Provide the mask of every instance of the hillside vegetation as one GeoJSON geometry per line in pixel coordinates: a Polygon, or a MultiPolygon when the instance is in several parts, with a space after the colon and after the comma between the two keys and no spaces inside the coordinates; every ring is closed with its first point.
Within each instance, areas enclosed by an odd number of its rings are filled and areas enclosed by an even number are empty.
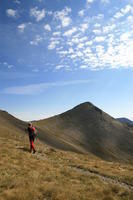
{"type": "Polygon", "coordinates": [[[85,200],[133,200],[133,167],[132,160],[133,147],[132,140],[133,134],[131,129],[111,117],[96,107],[89,103],[86,103],[58,116],[36,122],[33,124],[38,126],[38,137],[36,142],[37,152],[36,154],[29,154],[29,142],[27,133],[24,131],[27,125],[27,123],[16,118],[4,111],[0,111],[0,145],[1,149],[0,154],[0,200],[85,200]]]}
{"type": "Polygon", "coordinates": [[[0,200],[63,200],[95,200],[93,199],[102,200],[132,200],[133,198],[132,186],[133,184],[133,166],[131,165],[115,163],[116,162],[107,162],[95,157],[92,155],[84,155],[76,153],[61,151],[50,147],[41,143],[38,139],[36,142],[37,150],[37,154],[34,155],[29,153],[28,148],[29,148],[28,139],[26,135],[22,135],[18,132],[11,131],[9,132],[4,130],[4,133],[0,128],[0,144],[1,148],[0,159],[0,200]]]}

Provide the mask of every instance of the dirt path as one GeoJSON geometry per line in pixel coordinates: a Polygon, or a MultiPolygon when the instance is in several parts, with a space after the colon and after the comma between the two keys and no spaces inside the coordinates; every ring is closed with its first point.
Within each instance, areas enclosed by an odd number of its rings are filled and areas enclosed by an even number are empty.
{"type": "Polygon", "coordinates": [[[133,185],[129,184],[125,182],[123,182],[120,180],[119,180],[115,177],[113,178],[107,175],[100,174],[100,172],[98,172],[92,169],[85,169],[80,166],[69,166],[69,168],[70,168],[77,171],[90,176],[94,176],[94,175],[99,178],[106,183],[110,184],[114,184],[118,186],[122,187],[126,189],[131,190],[133,191],[133,185]]]}
{"type": "MultiPolygon", "coordinates": [[[[133,185],[125,182],[118,179],[116,178],[118,177],[112,177],[108,175],[103,174],[93,169],[86,169],[80,166],[72,165],[68,165],[69,168],[71,168],[71,170],[76,170],[76,171],[81,173],[84,174],[91,176],[95,176],[99,178],[104,182],[108,184],[113,184],[115,185],[131,191],[133,191],[133,185]]],[[[44,155],[39,154],[35,156],[38,157],[36,158],[43,160],[48,160],[54,162],[54,161],[49,158],[47,156],[46,157],[44,153],[44,155]]]]}

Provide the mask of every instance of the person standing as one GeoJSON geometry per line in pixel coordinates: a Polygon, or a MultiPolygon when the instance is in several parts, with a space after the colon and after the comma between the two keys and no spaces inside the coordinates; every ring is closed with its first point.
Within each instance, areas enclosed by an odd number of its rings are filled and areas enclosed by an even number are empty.
{"type": "Polygon", "coordinates": [[[33,123],[29,123],[28,126],[27,130],[29,135],[30,148],[30,152],[31,154],[33,150],[34,155],[36,151],[35,149],[34,142],[36,135],[36,128],[31,124],[33,123]]]}

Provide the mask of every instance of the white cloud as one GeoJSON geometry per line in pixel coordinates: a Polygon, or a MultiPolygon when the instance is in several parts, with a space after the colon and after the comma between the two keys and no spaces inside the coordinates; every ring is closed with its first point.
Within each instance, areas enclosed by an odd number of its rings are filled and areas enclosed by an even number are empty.
{"type": "Polygon", "coordinates": [[[39,11],[38,7],[37,7],[30,9],[30,16],[31,16],[35,18],[37,22],[41,21],[44,17],[45,18],[46,13],[44,9],[40,10],[39,11]]]}
{"type": "Polygon", "coordinates": [[[93,32],[95,35],[100,35],[101,34],[101,30],[97,29],[94,29],[93,32]]]}
{"type": "Polygon", "coordinates": [[[97,28],[101,27],[101,24],[97,23],[93,25],[95,26],[93,27],[97,28]]]}
{"type": "Polygon", "coordinates": [[[71,41],[72,46],[74,44],[78,44],[79,42],[79,38],[77,37],[73,37],[71,41]]]}
{"type": "Polygon", "coordinates": [[[61,47],[56,47],[56,51],[58,51],[58,52],[63,49],[63,46],[59,46],[61,47]]]}
{"type": "Polygon", "coordinates": [[[87,46],[91,46],[93,44],[93,40],[90,40],[86,42],[85,45],[87,46]]]}
{"type": "MultiPolygon", "coordinates": [[[[47,23],[44,27],[44,29],[51,32],[52,36],[51,38],[47,38],[48,40],[48,44],[47,48],[54,51],[60,60],[60,64],[54,65],[55,69],[58,70],[62,69],[65,70],[70,69],[70,67],[66,67],[72,62],[72,69],[77,68],[83,69],[100,70],[106,68],[116,68],[132,66],[133,64],[133,60],[131,55],[133,55],[133,48],[131,48],[133,31],[130,30],[133,28],[132,13],[132,7],[128,5],[118,11],[114,16],[109,19],[104,21],[104,15],[102,14],[93,15],[91,18],[87,17],[83,17],[87,10],[87,8],[78,12],[78,15],[81,16],[79,23],[79,18],[73,23],[71,19],[71,15],[72,9],[67,7],[59,11],[53,12],[53,18],[55,26],[51,30],[51,26],[47,23]],[[114,20],[127,14],[131,14],[120,20],[114,20]],[[126,58],[124,55],[124,48],[126,52],[126,58]],[[71,23],[70,27],[67,26],[71,23]],[[125,31],[127,29],[129,33],[125,31]],[[77,62],[79,64],[76,66],[77,62]],[[63,29],[59,29],[63,27],[63,29]]],[[[39,37],[30,42],[32,43],[30,44],[37,45],[45,38],[39,37]]],[[[104,4],[109,2],[106,0],[100,0],[100,2],[104,4]]],[[[88,2],[88,4],[94,2],[93,0],[88,2]]],[[[23,25],[22,30],[23,32],[23,25]]]]}
{"type": "Polygon", "coordinates": [[[105,41],[105,37],[101,36],[96,36],[94,39],[95,42],[101,42],[105,41]]]}
{"type": "Polygon", "coordinates": [[[108,33],[116,28],[116,25],[114,24],[110,24],[112,25],[104,26],[103,29],[103,33],[108,33]]]}
{"type": "Polygon", "coordinates": [[[89,24],[88,26],[88,23],[85,23],[80,25],[81,26],[80,30],[83,32],[85,32],[88,28],[89,24]]]}
{"type": "Polygon", "coordinates": [[[22,3],[18,0],[14,0],[14,3],[18,4],[22,3]]]}
{"type": "Polygon", "coordinates": [[[80,69],[85,69],[89,67],[86,65],[82,65],[81,64],[80,69]]]}
{"type": "Polygon", "coordinates": [[[105,51],[104,50],[104,46],[98,45],[97,47],[96,45],[96,50],[97,56],[101,58],[101,57],[104,53],[105,51]]]}
{"type": "Polygon", "coordinates": [[[61,52],[59,49],[58,53],[60,54],[60,57],[64,57],[69,54],[69,52],[65,50],[66,51],[61,50],[61,52]]]}
{"type": "Polygon", "coordinates": [[[6,12],[7,16],[10,17],[17,18],[18,14],[18,11],[16,10],[11,9],[7,9],[6,12]]]}
{"type": "Polygon", "coordinates": [[[47,23],[44,27],[45,30],[50,31],[51,31],[51,26],[48,24],[47,23]]]}
{"type": "Polygon", "coordinates": [[[7,62],[2,62],[4,63],[0,63],[0,65],[3,65],[9,69],[13,68],[15,66],[11,64],[10,64],[7,62]]]}
{"type": "Polygon", "coordinates": [[[131,35],[131,33],[127,32],[125,34],[124,32],[121,36],[120,34],[120,41],[126,42],[129,38],[131,35]]]}
{"type": "Polygon", "coordinates": [[[71,22],[71,18],[69,17],[69,13],[71,13],[71,8],[65,7],[66,8],[60,11],[56,11],[54,14],[54,18],[61,21],[61,23],[62,27],[66,27],[70,25],[71,22]]]}
{"type": "Polygon", "coordinates": [[[80,10],[78,13],[79,16],[81,17],[85,16],[84,15],[85,10],[80,10]]]}
{"type": "Polygon", "coordinates": [[[88,38],[87,36],[86,36],[82,37],[79,39],[79,42],[84,42],[89,39],[88,38]]]}
{"type": "MultiPolygon", "coordinates": [[[[131,34],[124,33],[125,28],[123,27],[127,25],[127,23],[125,22],[121,22],[118,27],[117,22],[116,24],[112,23],[112,18],[106,23],[102,24],[102,21],[97,23],[97,20],[100,20],[104,18],[104,14],[99,14],[93,17],[94,22],[93,27],[91,27],[91,33],[90,35],[89,25],[87,20],[83,20],[78,26],[68,29],[64,33],[60,33],[64,36],[68,36],[65,39],[65,43],[64,45],[62,40],[62,47],[57,49],[56,47],[56,52],[59,56],[61,60],[62,58],[65,66],[67,63],[72,62],[73,64],[73,68],[76,67],[76,63],[80,63],[79,68],[83,69],[100,70],[106,68],[118,68],[122,66],[122,62],[124,63],[129,63],[124,65],[127,66],[132,63],[132,59],[131,52],[133,52],[131,46],[127,49],[128,55],[128,62],[126,57],[124,61],[124,54],[122,50],[123,49],[125,49],[125,44],[128,44],[128,40],[132,41],[131,40],[131,34]],[[123,33],[120,34],[120,29],[121,28],[123,33]],[[96,34],[94,36],[92,32],[96,34]],[[120,46],[120,43],[124,44],[120,46]],[[121,58],[122,55],[122,60],[121,58]]],[[[58,65],[59,69],[64,67],[62,65],[58,65]]],[[[130,19],[127,18],[128,21],[133,24],[130,19]]],[[[91,22],[89,21],[90,25],[91,25],[91,22]]],[[[55,44],[54,47],[55,49],[55,44]]]]}
{"type": "Polygon", "coordinates": [[[48,49],[51,50],[56,48],[56,44],[52,42],[48,45],[48,49]]]}
{"type": "Polygon", "coordinates": [[[8,65],[8,69],[12,69],[14,66],[15,65],[8,65]]]}
{"type": "Polygon", "coordinates": [[[84,46],[84,44],[83,43],[79,43],[77,47],[79,49],[83,48],[84,46]]]}
{"type": "Polygon", "coordinates": [[[56,70],[58,70],[62,68],[64,68],[64,66],[62,65],[57,65],[56,68],[56,70]]]}
{"type": "Polygon", "coordinates": [[[89,4],[94,2],[96,0],[87,0],[88,5],[89,4]]]}
{"type": "Polygon", "coordinates": [[[41,42],[42,42],[43,39],[44,38],[38,35],[36,35],[35,39],[31,41],[30,42],[31,45],[36,45],[36,46],[41,42]]]}
{"type": "Polygon", "coordinates": [[[133,22],[133,16],[131,15],[130,14],[127,18],[128,22],[133,22]]]}
{"type": "Polygon", "coordinates": [[[7,62],[3,62],[3,65],[8,65],[8,63],[7,62]]]}
{"type": "Polygon", "coordinates": [[[88,55],[92,52],[90,47],[86,47],[88,48],[84,48],[83,52],[85,56],[86,55],[88,54],[88,55]]]}
{"type": "Polygon", "coordinates": [[[71,22],[71,18],[69,17],[65,17],[61,19],[63,20],[61,22],[63,27],[69,26],[71,22]]]}
{"type": "Polygon", "coordinates": [[[62,69],[66,70],[70,70],[70,67],[66,65],[57,65],[55,69],[58,70],[62,69]]]}
{"type": "Polygon", "coordinates": [[[73,48],[69,48],[68,53],[70,54],[74,53],[74,52],[73,48]]]}
{"type": "Polygon", "coordinates": [[[78,28],[74,27],[73,28],[67,31],[63,34],[64,36],[69,37],[78,30],[76,29],[78,28]]]}
{"type": "Polygon", "coordinates": [[[133,7],[130,5],[126,5],[126,6],[118,11],[114,16],[115,19],[118,19],[124,16],[128,13],[131,12],[133,15],[133,7]]]}
{"type": "Polygon", "coordinates": [[[66,7],[64,9],[60,11],[56,11],[55,14],[55,18],[59,18],[60,19],[65,16],[66,16],[70,13],[71,13],[72,10],[70,9],[72,8],[66,7]]]}
{"type": "Polygon", "coordinates": [[[53,36],[60,36],[61,34],[61,32],[53,32],[53,36]]]}
{"type": "Polygon", "coordinates": [[[82,58],[83,57],[83,53],[80,51],[76,51],[78,52],[75,52],[77,56],[77,57],[81,57],[82,58]]]}
{"type": "Polygon", "coordinates": [[[78,58],[77,57],[77,55],[76,54],[73,54],[69,57],[72,59],[78,58]]]}
{"type": "Polygon", "coordinates": [[[18,30],[23,33],[25,28],[26,28],[26,24],[22,23],[23,24],[18,25],[18,30]]]}
{"type": "Polygon", "coordinates": [[[110,3],[110,0],[101,0],[102,5],[103,4],[107,4],[110,3]]]}
{"type": "Polygon", "coordinates": [[[94,15],[94,19],[101,20],[104,18],[104,14],[99,14],[95,16],[94,15]]]}
{"type": "Polygon", "coordinates": [[[56,47],[57,44],[58,46],[59,42],[58,40],[52,40],[48,46],[48,49],[51,50],[55,49],[56,47]]]}
{"type": "Polygon", "coordinates": [[[121,9],[121,11],[124,15],[130,12],[130,11],[133,12],[133,7],[130,5],[126,5],[125,7],[121,9]]]}
{"type": "Polygon", "coordinates": [[[63,69],[68,70],[70,69],[70,67],[66,65],[58,65],[54,68],[57,70],[63,69]]]}
{"type": "MultiPolygon", "coordinates": [[[[96,36],[88,34],[90,30],[87,30],[88,24],[84,27],[87,29],[86,34],[80,29],[83,23],[81,23],[78,27],[74,27],[79,31],[74,33],[76,33],[75,35],[71,28],[64,32],[65,35],[72,36],[70,37],[66,37],[66,42],[64,46],[63,44],[61,49],[58,49],[57,53],[59,57],[64,59],[64,65],[68,63],[68,62],[72,62],[73,64],[73,68],[76,67],[76,62],[80,63],[78,68],[82,69],[99,70],[106,68],[114,68],[116,69],[122,67],[133,67],[133,47],[132,36],[133,32],[131,28],[130,26],[130,28],[128,32],[124,32],[126,26],[127,28],[129,24],[131,26],[133,27],[133,22],[128,17],[123,19],[122,23],[116,24],[112,23],[112,17],[108,23],[104,23],[104,25],[102,25],[102,21],[99,25],[99,23],[94,23],[92,31],[95,35],[96,36]],[[125,51],[125,56],[124,54],[125,51]]],[[[97,19],[103,19],[104,15],[100,14],[96,16],[95,16],[94,20],[97,19]]],[[[122,11],[126,13],[129,9],[128,7],[127,11],[122,11]]],[[[59,68],[63,68],[60,66],[59,64],[59,68]]]]}
{"type": "Polygon", "coordinates": [[[117,12],[114,16],[114,18],[118,19],[122,17],[123,17],[123,13],[119,12],[117,12]]]}
{"type": "Polygon", "coordinates": [[[46,11],[46,14],[49,16],[53,16],[53,11],[46,11]]]}
{"type": "Polygon", "coordinates": [[[83,84],[87,84],[91,82],[93,80],[75,80],[73,81],[68,81],[56,82],[46,83],[34,84],[23,86],[9,87],[4,89],[4,93],[8,94],[23,95],[34,95],[42,93],[47,89],[53,87],[60,87],[72,85],[83,84]]]}

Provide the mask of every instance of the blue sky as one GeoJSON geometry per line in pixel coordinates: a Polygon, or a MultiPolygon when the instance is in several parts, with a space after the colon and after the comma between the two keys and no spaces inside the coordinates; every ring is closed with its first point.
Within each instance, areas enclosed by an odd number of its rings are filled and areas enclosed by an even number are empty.
{"type": "Polygon", "coordinates": [[[30,120],[44,118],[63,112],[83,102],[89,101],[102,109],[114,117],[127,117],[133,120],[133,25],[133,0],[53,0],[35,0],[31,1],[21,0],[1,0],[0,7],[0,109],[7,111],[23,120],[30,120]]]}

